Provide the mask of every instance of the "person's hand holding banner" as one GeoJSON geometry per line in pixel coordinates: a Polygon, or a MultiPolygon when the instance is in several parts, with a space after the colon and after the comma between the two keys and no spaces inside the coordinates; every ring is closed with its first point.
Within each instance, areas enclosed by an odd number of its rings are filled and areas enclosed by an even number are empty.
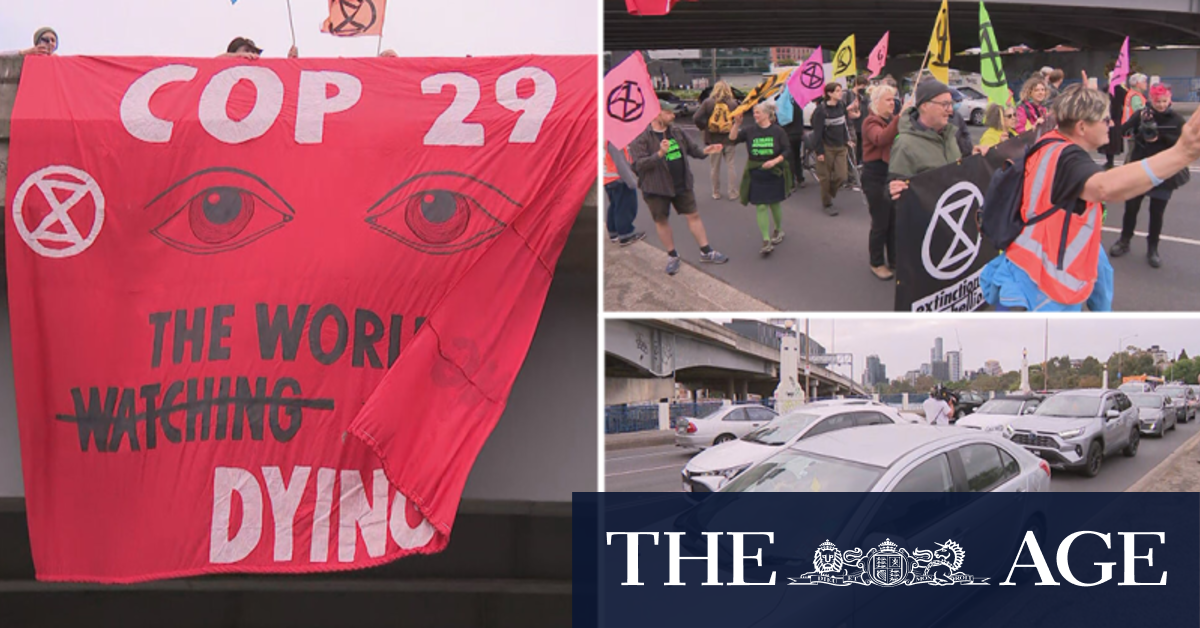
{"type": "Polygon", "coordinates": [[[908,189],[908,185],[907,181],[901,180],[894,180],[889,183],[889,190],[892,200],[898,200],[902,192],[908,189]]]}

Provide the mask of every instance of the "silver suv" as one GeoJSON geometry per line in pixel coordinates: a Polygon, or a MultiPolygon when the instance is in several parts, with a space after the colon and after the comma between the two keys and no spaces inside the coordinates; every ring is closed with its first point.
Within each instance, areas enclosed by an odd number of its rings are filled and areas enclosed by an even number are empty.
{"type": "Polygon", "coordinates": [[[1060,392],[1046,399],[1033,414],[1014,418],[1006,432],[1007,437],[1055,466],[1078,470],[1090,478],[1098,474],[1104,457],[1120,451],[1127,457],[1136,456],[1140,440],[1138,411],[1126,394],[1118,390],[1094,389],[1083,389],[1060,392]]]}

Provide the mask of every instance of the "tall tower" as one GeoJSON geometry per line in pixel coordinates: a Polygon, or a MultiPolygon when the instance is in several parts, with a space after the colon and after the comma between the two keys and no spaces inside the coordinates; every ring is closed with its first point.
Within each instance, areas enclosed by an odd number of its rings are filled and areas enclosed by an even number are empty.
{"type": "Polygon", "coordinates": [[[931,363],[940,362],[944,361],[943,348],[943,339],[940,337],[935,338],[934,345],[931,355],[931,363]]]}

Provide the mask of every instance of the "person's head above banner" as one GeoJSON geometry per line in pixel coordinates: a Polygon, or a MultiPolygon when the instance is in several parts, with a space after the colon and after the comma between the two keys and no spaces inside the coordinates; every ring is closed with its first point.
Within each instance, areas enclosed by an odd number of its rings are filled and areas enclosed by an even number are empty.
{"type": "Polygon", "coordinates": [[[27,49],[21,50],[19,54],[23,56],[34,55],[53,55],[57,52],[59,40],[57,32],[52,27],[41,27],[34,32],[33,39],[33,47],[27,49]]]}

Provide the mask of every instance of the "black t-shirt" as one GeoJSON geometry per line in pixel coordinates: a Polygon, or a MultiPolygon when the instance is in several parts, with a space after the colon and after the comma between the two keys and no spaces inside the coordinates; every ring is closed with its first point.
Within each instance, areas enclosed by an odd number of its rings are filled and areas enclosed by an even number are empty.
{"type": "MultiPolygon", "coordinates": [[[[665,159],[677,193],[686,189],[685,182],[685,170],[683,148],[674,138],[669,138],[670,146],[664,159],[665,159]]],[[[665,136],[664,133],[658,132],[651,129],[651,131],[654,135],[657,143],[661,143],[665,136]]]]}
{"type": "MultiPolygon", "coordinates": [[[[1090,155],[1078,145],[1072,145],[1065,148],[1060,155],[1051,191],[1051,202],[1056,205],[1063,202],[1068,201],[1082,193],[1088,179],[1103,171],[1103,167],[1095,163],[1090,155]]],[[[1086,210],[1087,202],[1079,198],[1072,210],[1075,214],[1083,214],[1086,210]]],[[[1031,161],[1029,166],[1036,167],[1031,161]]],[[[1027,176],[1033,174],[1027,171],[1027,176]]]]}
{"type": "Polygon", "coordinates": [[[776,124],[772,124],[764,129],[754,122],[744,125],[739,129],[737,142],[746,144],[751,159],[757,161],[767,161],[779,156],[788,154],[789,142],[787,135],[781,127],[776,124]]]}

